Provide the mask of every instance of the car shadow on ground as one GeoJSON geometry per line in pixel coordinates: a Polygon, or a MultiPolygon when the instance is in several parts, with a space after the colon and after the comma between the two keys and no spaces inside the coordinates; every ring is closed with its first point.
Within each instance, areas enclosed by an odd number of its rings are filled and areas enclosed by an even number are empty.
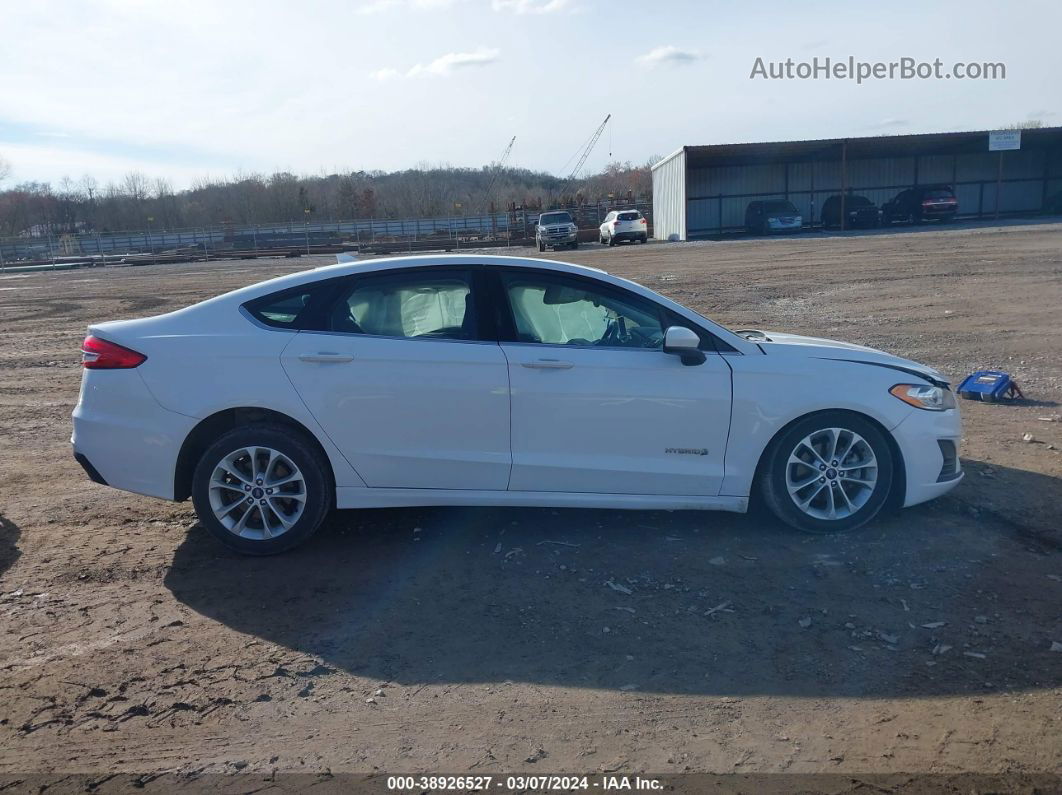
{"type": "Polygon", "coordinates": [[[20,528],[9,519],[0,514],[0,577],[13,566],[21,554],[17,544],[21,534],[20,528]]]}
{"type": "MultiPolygon", "coordinates": [[[[1059,628],[1058,548],[1023,535],[1014,521],[966,507],[961,495],[880,518],[862,531],[842,536],[799,535],[763,516],[697,512],[452,508],[336,512],[306,547],[273,558],[248,558],[229,553],[197,525],[178,548],[165,582],[176,598],[201,614],[237,630],[319,657],[325,664],[376,680],[408,684],[518,681],[551,685],[673,693],[853,697],[923,696],[1054,687],[1062,684],[1062,667],[1049,647],[1059,628]]],[[[1058,479],[1021,471],[1022,488],[1060,489],[1058,479]]]]}

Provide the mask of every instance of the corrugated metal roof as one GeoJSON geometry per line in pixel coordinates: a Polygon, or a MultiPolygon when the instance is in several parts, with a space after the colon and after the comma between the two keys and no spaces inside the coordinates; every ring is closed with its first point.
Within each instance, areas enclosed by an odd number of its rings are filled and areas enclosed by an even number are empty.
{"type": "MultiPolygon", "coordinates": [[[[976,131],[806,140],[785,142],[739,143],[683,147],[687,154],[687,167],[692,168],[719,165],[741,165],[767,161],[802,161],[826,159],[832,160],[839,159],[842,144],[847,144],[847,159],[940,154],[957,154],[987,151],[988,130],[976,131]]],[[[1062,127],[1022,129],[1022,149],[1038,149],[1062,144],[1062,127]]]]}

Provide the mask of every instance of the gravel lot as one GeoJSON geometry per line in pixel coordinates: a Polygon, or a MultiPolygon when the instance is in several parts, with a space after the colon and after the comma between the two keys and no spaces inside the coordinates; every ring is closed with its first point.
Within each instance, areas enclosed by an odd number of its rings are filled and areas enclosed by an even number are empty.
{"type": "Polygon", "coordinates": [[[197,526],[189,503],[171,505],[90,484],[69,455],[70,417],[79,386],[78,347],[87,322],[160,313],[251,282],[316,264],[309,258],[0,275],[0,773],[177,772],[187,776],[240,770],[322,772],[619,772],[1062,773],[1062,652],[1062,532],[1062,224],[1037,224],[787,239],[580,249],[555,255],[634,279],[732,326],[784,330],[868,344],[932,364],[956,379],[974,369],[997,367],[1014,372],[1030,400],[1016,407],[964,403],[966,480],[949,497],[887,517],[853,535],[823,538],[794,533],[763,517],[715,513],[443,508],[336,513],[308,547],[274,559],[245,559],[228,554],[197,526]]]}

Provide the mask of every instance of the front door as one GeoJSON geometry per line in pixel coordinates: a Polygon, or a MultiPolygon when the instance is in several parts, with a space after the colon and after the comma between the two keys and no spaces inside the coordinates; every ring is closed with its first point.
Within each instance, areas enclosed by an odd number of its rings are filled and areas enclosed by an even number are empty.
{"type": "Polygon", "coordinates": [[[684,366],[678,357],[662,352],[667,311],[648,299],[594,280],[543,271],[501,269],[501,291],[511,315],[511,341],[501,343],[508,363],[511,388],[512,461],[509,490],[662,495],[718,496],[723,475],[724,455],[730,421],[731,373],[723,358],[712,351],[701,366],[684,366]]]}
{"type": "Polygon", "coordinates": [[[300,332],[282,354],[283,367],[311,412],[369,487],[505,490],[510,473],[509,426],[509,389],[505,358],[496,341],[480,341],[470,273],[460,270],[414,269],[355,277],[341,288],[320,322],[325,330],[300,332]]]}

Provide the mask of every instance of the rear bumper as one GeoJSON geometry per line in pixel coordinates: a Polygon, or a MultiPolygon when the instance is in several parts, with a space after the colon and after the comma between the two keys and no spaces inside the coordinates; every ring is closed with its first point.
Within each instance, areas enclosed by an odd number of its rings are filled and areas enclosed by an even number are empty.
{"type": "Polygon", "coordinates": [[[611,235],[612,239],[618,242],[627,240],[631,241],[645,239],[648,235],[647,231],[625,231],[621,232],[616,232],[611,235]]]}
{"type": "Polygon", "coordinates": [[[84,372],[81,395],[73,414],[73,432],[71,440],[75,457],[93,481],[119,489],[153,497],[173,499],[176,462],[183,441],[196,423],[195,419],[162,408],[148,390],[137,370],[90,370],[84,372]]]}
{"type": "Polygon", "coordinates": [[[953,489],[964,478],[958,454],[961,432],[961,420],[957,409],[941,412],[931,412],[916,409],[892,431],[903,458],[906,475],[906,490],[903,506],[909,506],[921,503],[942,495],[953,489]]]}
{"type": "Polygon", "coordinates": [[[73,455],[75,459],[81,466],[90,479],[94,482],[101,485],[109,485],[103,477],[99,473],[84,454],[74,450],[73,455]]]}

